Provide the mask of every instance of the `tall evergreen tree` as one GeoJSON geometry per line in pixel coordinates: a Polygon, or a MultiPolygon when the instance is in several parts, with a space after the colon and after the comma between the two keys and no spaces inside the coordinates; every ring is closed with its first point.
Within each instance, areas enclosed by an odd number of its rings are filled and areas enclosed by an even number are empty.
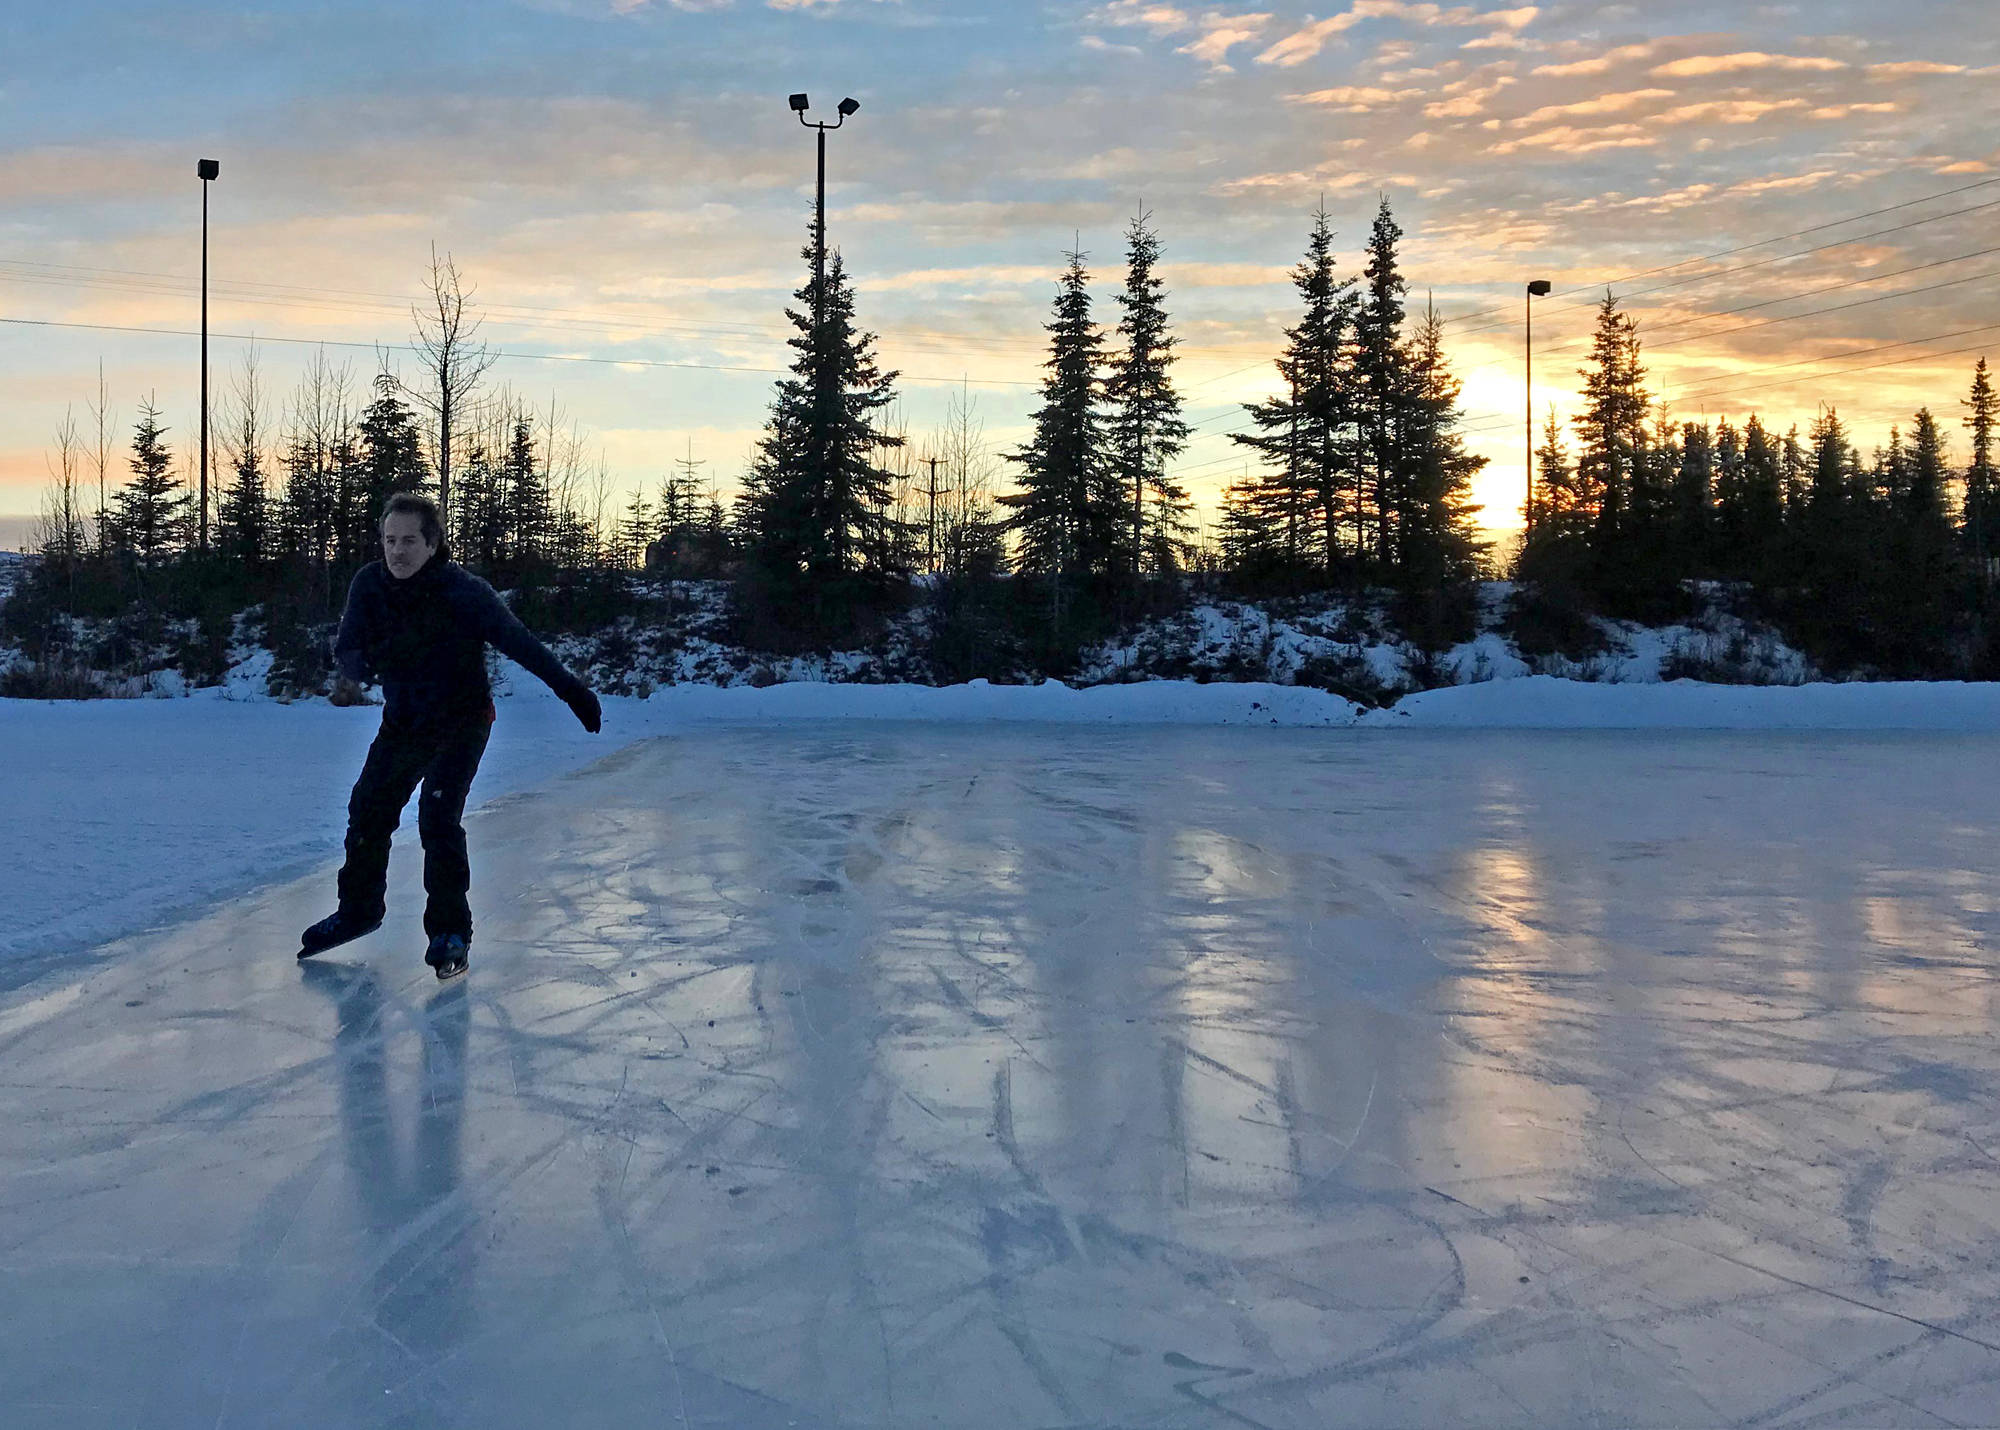
{"type": "Polygon", "coordinates": [[[1735,432],[1725,420],[1714,434],[1705,424],[1683,423],[1672,493],[1672,519],[1676,560],[1683,571],[1706,569],[1711,559],[1711,505],[1719,483],[1725,489],[1734,482],[1741,461],[1735,432]]]}
{"type": "Polygon", "coordinates": [[[1395,560],[1394,528],[1401,519],[1407,500],[1397,462],[1397,434],[1410,399],[1408,361],[1402,339],[1406,283],[1400,271],[1397,247],[1402,235],[1385,196],[1381,199],[1369,239],[1363,287],[1355,319],[1354,375],[1366,487],[1356,493],[1357,549],[1364,549],[1372,539],[1374,559],[1383,566],[1395,560]],[[1364,539],[1363,511],[1372,502],[1373,531],[1364,539]]]}
{"type": "Polygon", "coordinates": [[[1996,474],[1993,449],[1996,419],[2000,419],[2000,404],[1988,373],[1987,360],[1983,355],[1976,365],[1968,398],[1960,403],[1967,411],[1962,423],[1971,433],[1971,449],[1965,475],[1964,531],[1975,565],[1975,573],[1982,593],[1990,586],[1990,561],[2000,553],[2000,475],[1996,474]]]}
{"type": "Polygon", "coordinates": [[[1640,458],[1647,444],[1646,421],[1650,407],[1636,326],[1630,316],[1619,312],[1616,299],[1608,289],[1598,311],[1589,366],[1578,370],[1584,381],[1583,410],[1574,420],[1579,440],[1577,484],[1581,502],[1608,537],[1627,526],[1635,486],[1643,481],[1640,458]]]}
{"type": "Polygon", "coordinates": [[[896,573],[882,569],[880,532],[888,518],[892,487],[877,454],[902,444],[902,438],[885,430],[878,415],[893,402],[896,373],[881,370],[874,352],[875,335],[856,327],[853,292],[839,251],[827,257],[823,302],[811,279],[794,294],[800,306],[786,311],[794,326],[792,375],[779,381],[771,415],[747,480],[744,515],[752,535],[749,556],[770,585],[778,609],[802,613],[809,606],[815,627],[844,622],[854,605],[896,573]]]}
{"type": "Polygon", "coordinates": [[[1488,464],[1485,457],[1467,453],[1457,428],[1462,414],[1457,403],[1462,388],[1443,351],[1442,323],[1434,307],[1428,305],[1405,357],[1405,396],[1397,429],[1396,463],[1401,500],[1393,557],[1395,578],[1407,590],[1437,595],[1448,585],[1474,578],[1483,546],[1477,535],[1474,518],[1480,507],[1471,500],[1471,479],[1488,464]]]}
{"type": "Polygon", "coordinates": [[[1762,581],[1774,579],[1783,541],[1786,509],[1782,455],[1757,416],[1753,415],[1745,426],[1739,477],[1733,482],[1730,515],[1733,556],[1729,568],[1734,575],[1762,581]]]}
{"type": "Polygon", "coordinates": [[[1297,324],[1286,330],[1286,346],[1276,363],[1283,390],[1269,401],[1244,405],[1254,430],[1231,434],[1232,440],[1257,452],[1265,474],[1246,490],[1233,519],[1238,523],[1263,523],[1279,566],[1297,575],[1314,568],[1324,579],[1334,579],[1343,563],[1342,529],[1353,523],[1359,552],[1359,512],[1354,494],[1358,483],[1354,428],[1356,405],[1351,357],[1359,301],[1353,279],[1336,277],[1329,217],[1323,205],[1316,211],[1305,254],[1291,276],[1304,308],[1297,324]]]}
{"type": "Polygon", "coordinates": [[[1007,457],[1019,465],[1018,490],[999,499],[1014,512],[1007,525],[1018,534],[1020,570],[1049,582],[1051,619],[1060,626],[1070,588],[1079,580],[1112,572],[1127,528],[1123,487],[1107,456],[1101,407],[1104,337],[1093,319],[1083,252],[1073,249],[1061,276],[1050,322],[1044,325],[1051,338],[1040,406],[1033,415],[1030,441],[1007,457]]]}
{"type": "Polygon", "coordinates": [[[504,558],[518,568],[552,558],[558,524],[534,435],[533,419],[525,409],[515,412],[496,474],[499,485],[504,558]]]}
{"type": "Polygon", "coordinates": [[[1127,229],[1127,275],[1123,290],[1115,297],[1122,310],[1117,330],[1122,346],[1110,358],[1103,390],[1107,409],[1107,453],[1113,474],[1129,497],[1130,538],[1126,556],[1135,579],[1147,569],[1163,573],[1179,567],[1178,551],[1186,540],[1190,502],[1184,489],[1167,476],[1166,466],[1182,452],[1191,429],[1182,417],[1181,402],[1170,377],[1175,340],[1168,329],[1164,284],[1155,273],[1161,247],[1145,213],[1134,218],[1127,229]]]}
{"type": "Polygon", "coordinates": [[[267,467],[257,371],[254,358],[247,360],[237,388],[237,403],[231,428],[224,439],[230,477],[218,501],[216,543],[218,554],[247,570],[257,569],[275,552],[274,516],[269,492],[270,474],[267,467]]]}
{"type": "Polygon", "coordinates": [[[172,553],[184,538],[190,498],[172,471],[172,458],[164,440],[167,429],[160,424],[160,414],[151,397],[140,406],[140,418],[135,427],[130,462],[132,479],[117,492],[110,520],[121,545],[147,564],[154,564],[172,553]]]}
{"type": "Polygon", "coordinates": [[[402,387],[387,369],[378,373],[373,382],[374,398],[362,413],[356,429],[357,446],[354,462],[357,528],[352,539],[356,554],[371,554],[377,542],[378,526],[387,497],[396,492],[424,492],[428,486],[428,467],[422,452],[422,437],[413,411],[401,400],[402,387]]]}

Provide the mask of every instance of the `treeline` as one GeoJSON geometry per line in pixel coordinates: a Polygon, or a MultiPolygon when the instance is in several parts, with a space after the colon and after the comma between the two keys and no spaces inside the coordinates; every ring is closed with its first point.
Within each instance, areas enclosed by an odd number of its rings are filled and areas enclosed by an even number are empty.
{"type": "Polygon", "coordinates": [[[1113,323],[1098,321],[1083,252],[1068,253],[1048,322],[1045,372],[1027,443],[1007,454],[1013,489],[989,500],[985,488],[963,487],[943,520],[914,528],[896,497],[908,468],[907,437],[885,425],[897,374],[880,369],[872,335],[856,325],[852,289],[837,253],[828,266],[823,300],[810,281],[795,295],[792,375],[780,382],[768,428],[735,511],[745,564],[744,600],[765,637],[835,638],[903,600],[913,571],[930,572],[931,628],[956,653],[1007,648],[1038,669],[1060,669],[1081,644],[1117,622],[1184,599],[1189,571],[1265,590],[1386,586],[1403,599],[1404,623],[1424,640],[1463,630],[1470,621],[1469,583],[1482,569],[1469,482],[1485,461],[1463,451],[1457,384],[1444,357],[1436,313],[1407,324],[1397,226],[1385,200],[1372,229],[1366,269],[1358,279],[1335,274],[1329,215],[1317,214],[1295,279],[1302,310],[1277,364],[1286,395],[1248,408],[1254,432],[1233,435],[1260,458],[1264,474],[1231,489],[1217,546],[1198,542],[1190,498],[1172,471],[1192,432],[1174,381],[1175,347],[1156,230],[1147,214],[1129,223],[1113,323]]]}
{"type": "MultiPolygon", "coordinates": [[[[89,693],[95,672],[129,672],[163,651],[196,682],[219,677],[243,612],[255,608],[278,694],[324,688],[326,639],[354,569],[376,556],[378,511],[393,490],[428,491],[445,507],[451,554],[516,594],[517,610],[544,630],[581,629],[654,611],[632,573],[728,580],[738,642],[778,652],[868,643],[916,609],[925,665],[937,679],[1067,672],[1084,647],[1126,621],[1181,606],[1201,584],[1256,598],[1330,591],[1385,601],[1405,635],[1433,650],[1472,633],[1474,580],[1490,572],[1469,489],[1485,460],[1464,450],[1458,392],[1434,309],[1409,312],[1396,218],[1382,202],[1358,274],[1337,271],[1330,215],[1314,214],[1293,277],[1297,306],[1276,359],[1277,395],[1244,406],[1246,475],[1228,488],[1216,526],[1202,533],[1174,469],[1188,442],[1158,230],[1143,213],[1125,229],[1122,276],[1101,319],[1084,252],[1069,252],[1056,280],[1040,394],[1025,443],[996,452],[963,390],[935,431],[911,433],[838,251],[793,294],[790,372],[777,383],[763,438],[727,501],[690,450],[653,486],[613,505],[608,468],[553,401],[541,408],[485,381],[493,360],[456,267],[433,254],[404,377],[387,356],[366,386],[318,353],[274,419],[251,353],[218,408],[212,521],[195,509],[192,454],[176,450],[152,400],[122,440],[101,376],[83,423],[67,419],[57,434],[37,570],[0,612],[0,632],[35,662],[7,678],[10,693],[89,693]]],[[[1926,410],[1865,461],[1831,408],[1805,432],[1674,422],[1647,391],[1636,326],[1607,295],[1570,433],[1551,416],[1537,460],[1537,497],[1517,564],[1516,632],[1530,647],[1584,651],[1596,637],[1591,612],[1667,619],[1714,595],[1698,583],[1725,582],[1829,666],[1911,674],[1990,670],[1987,606],[2000,531],[1990,459],[1994,400],[1982,361],[1965,405],[1973,455],[1963,474],[1951,469],[1943,425],[1926,410]]]]}
{"type": "Polygon", "coordinates": [[[1608,293],[1599,309],[1590,357],[1583,369],[1583,403],[1566,435],[1551,411],[1536,453],[1536,494],[1518,572],[1532,587],[1521,620],[1528,637],[1554,646],[1591,640],[1584,609],[1649,621],[1670,620],[1713,596],[1698,583],[1727,583],[1746,612],[1775,622],[1825,669],[1908,677],[2000,675],[2000,646],[1991,612],[1995,556],[2000,556],[1993,450],[1996,401],[1985,358],[1979,360],[1959,409],[1943,421],[1926,406],[1864,457],[1836,409],[1826,405],[1802,433],[1795,423],[1780,433],[1754,414],[1743,424],[1677,421],[1647,390],[1638,325],[1608,293]],[[1949,425],[1967,429],[1970,456],[1962,470],[1952,466],[1949,425]]]}

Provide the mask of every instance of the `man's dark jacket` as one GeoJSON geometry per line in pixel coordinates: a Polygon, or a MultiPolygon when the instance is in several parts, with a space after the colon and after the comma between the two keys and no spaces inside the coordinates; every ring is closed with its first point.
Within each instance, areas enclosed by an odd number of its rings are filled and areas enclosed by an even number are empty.
{"type": "Polygon", "coordinates": [[[364,566],[354,577],[335,643],[335,656],[340,673],[358,683],[380,683],[384,694],[386,719],[400,723],[486,718],[491,692],[483,649],[488,643],[533,673],[574,708],[591,693],[513,614],[489,583],[438,554],[407,580],[396,579],[379,559],[364,566]]]}

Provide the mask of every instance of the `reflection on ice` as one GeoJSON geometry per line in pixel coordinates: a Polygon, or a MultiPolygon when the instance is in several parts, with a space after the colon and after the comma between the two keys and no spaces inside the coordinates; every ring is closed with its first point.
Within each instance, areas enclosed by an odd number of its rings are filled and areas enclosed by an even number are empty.
{"type": "Polygon", "coordinates": [[[440,993],[418,960],[414,858],[398,857],[397,918],[343,956],[295,970],[290,939],[324,897],[321,877],[145,938],[0,1002],[0,1052],[17,1115],[0,1123],[0,1422],[79,1424],[823,1426],[1980,1423],[2000,1400],[2000,993],[1990,946],[1997,822],[1983,798],[2000,751],[1978,737],[1442,735],[893,728],[713,731],[644,746],[473,819],[479,940],[472,978],[440,993]]]}

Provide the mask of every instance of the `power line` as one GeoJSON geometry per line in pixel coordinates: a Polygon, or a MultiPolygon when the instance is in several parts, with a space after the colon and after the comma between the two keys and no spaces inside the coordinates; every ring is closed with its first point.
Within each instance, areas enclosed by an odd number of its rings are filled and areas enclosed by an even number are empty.
{"type": "Polygon", "coordinates": [[[1887,301],[1891,301],[2000,277],[2000,270],[1991,270],[1983,273],[1822,308],[1799,314],[1762,320],[1716,333],[1687,335],[1651,345],[1654,350],[1681,345],[1687,342],[1734,336],[1741,333],[1779,324],[1815,317],[1887,301]]]}
{"type": "Polygon", "coordinates": [[[1653,333],[1694,323],[1711,321],[1767,307],[1887,280],[2000,252],[2000,247],[1992,247],[1894,271],[1832,284],[1711,313],[1649,325],[1648,332],[1653,333]]]}
{"type": "MultiPolygon", "coordinates": [[[[2000,176],[1978,181],[1949,190],[1829,221],[1790,233],[1756,241],[1649,270],[1624,275],[1605,281],[1613,285],[1672,271],[1690,264],[1710,261],[1850,223],[1987,187],[2000,182],[2000,176]]],[[[1460,322],[1491,314],[1512,311],[1509,303],[1443,319],[1448,323],[1460,322]]],[[[1558,297],[1606,285],[1593,283],[1562,291],[1558,297]]]]}
{"type": "MultiPolygon", "coordinates": [[[[1971,335],[1977,333],[2000,330],[2000,322],[1955,330],[1922,338],[1868,346],[1846,353],[1803,359],[1751,369],[1733,374],[1721,381],[1729,381],[1800,366],[1843,361],[1873,353],[1971,335]]],[[[1683,394],[1681,400],[1697,400],[1712,394],[1700,391],[1683,394]]],[[[1802,374],[1798,381],[1810,380],[1818,376],[1837,376],[1832,374],[1802,374]]]]}
{"type": "MultiPolygon", "coordinates": [[[[790,369],[784,369],[572,354],[501,351],[496,356],[507,359],[555,361],[677,370],[690,370],[778,376],[788,375],[790,369]]],[[[185,337],[197,336],[196,331],[124,325],[95,324],[0,316],[0,323],[38,327],[185,337]]],[[[405,344],[234,333],[210,333],[211,338],[315,346],[364,349],[380,352],[387,348],[401,348],[405,344]]],[[[898,373],[899,380],[914,383],[950,385],[968,384],[992,387],[1035,387],[1039,384],[1015,380],[929,377],[898,373]]]]}
{"type": "MultiPolygon", "coordinates": [[[[1981,211],[2000,206],[2000,199],[1922,219],[1803,250],[1686,278],[1625,294],[1621,300],[1644,296],[1692,283],[1704,282],[1888,235],[1927,223],[1981,211]]],[[[1457,336],[1466,336],[1504,326],[1504,322],[1461,331],[1457,336]]],[[[1598,300],[1587,302],[1575,301],[1565,305],[1572,308],[1588,308],[1598,300]]]]}

